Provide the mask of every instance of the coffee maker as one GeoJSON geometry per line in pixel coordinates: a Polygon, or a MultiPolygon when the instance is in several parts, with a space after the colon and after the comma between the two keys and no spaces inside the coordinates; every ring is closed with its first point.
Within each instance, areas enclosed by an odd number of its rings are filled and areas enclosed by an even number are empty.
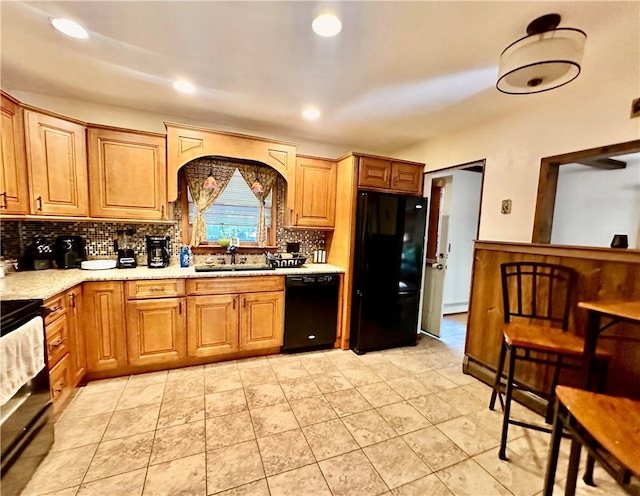
{"type": "Polygon", "coordinates": [[[167,267],[170,262],[170,236],[147,236],[146,238],[147,264],[149,268],[160,268],[167,267]]]}
{"type": "Polygon", "coordinates": [[[117,254],[117,268],[135,268],[137,265],[135,256],[134,245],[131,239],[135,233],[135,229],[124,229],[120,230],[117,230],[117,239],[114,243],[114,248],[117,254]]]}
{"type": "Polygon", "coordinates": [[[54,251],[56,264],[58,268],[63,269],[78,268],[86,258],[84,242],[83,238],[79,236],[58,236],[55,241],[55,246],[54,251]]]}

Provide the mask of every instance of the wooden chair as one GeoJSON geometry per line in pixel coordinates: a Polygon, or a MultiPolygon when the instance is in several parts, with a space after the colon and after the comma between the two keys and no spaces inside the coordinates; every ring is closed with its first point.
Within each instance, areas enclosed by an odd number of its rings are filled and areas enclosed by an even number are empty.
{"type": "Polygon", "coordinates": [[[560,444],[563,431],[568,432],[573,441],[568,468],[565,495],[575,494],[581,447],[585,445],[591,457],[595,458],[620,485],[631,494],[640,494],[640,486],[630,484],[632,475],[640,476],[640,401],[627,398],[611,396],[559,385],[556,389],[556,406],[543,494],[547,496],[552,496],[560,444]]]}
{"type": "MultiPolygon", "coordinates": [[[[527,391],[547,400],[546,423],[550,424],[553,417],[554,393],[562,368],[579,368],[584,346],[584,339],[566,332],[577,280],[577,275],[573,269],[555,264],[532,262],[515,262],[501,264],[504,318],[503,337],[489,408],[494,410],[496,398],[500,398],[504,413],[499,459],[506,460],[506,447],[509,424],[551,433],[551,428],[510,419],[510,413],[514,389],[527,391]],[[522,361],[552,366],[553,373],[549,389],[541,391],[515,379],[516,364],[522,361]],[[503,372],[508,351],[509,365],[505,384],[503,384],[503,372]],[[502,396],[503,389],[505,393],[504,402],[502,396]]],[[[606,361],[600,375],[600,385],[604,384],[606,372],[606,361]]],[[[600,350],[596,354],[597,359],[607,359],[610,355],[600,350]]]]}

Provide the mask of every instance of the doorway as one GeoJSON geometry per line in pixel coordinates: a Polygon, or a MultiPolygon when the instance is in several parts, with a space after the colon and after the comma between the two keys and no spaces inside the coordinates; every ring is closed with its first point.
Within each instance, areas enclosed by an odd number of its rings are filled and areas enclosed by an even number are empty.
{"type": "Polygon", "coordinates": [[[465,321],[468,309],[473,259],[473,242],[478,236],[485,162],[483,160],[425,174],[425,185],[430,185],[429,212],[427,223],[427,232],[421,312],[421,332],[437,337],[451,328],[448,324],[443,327],[443,316],[447,316],[447,320],[465,321]]]}

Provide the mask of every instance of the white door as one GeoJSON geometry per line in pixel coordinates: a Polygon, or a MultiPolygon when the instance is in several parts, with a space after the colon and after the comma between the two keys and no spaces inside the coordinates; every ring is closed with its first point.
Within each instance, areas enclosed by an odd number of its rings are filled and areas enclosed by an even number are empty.
{"type": "Polygon", "coordinates": [[[425,332],[439,337],[443,311],[443,301],[445,274],[447,264],[448,248],[449,215],[446,189],[451,183],[451,177],[432,179],[427,238],[427,245],[424,275],[421,329],[425,332]]]}

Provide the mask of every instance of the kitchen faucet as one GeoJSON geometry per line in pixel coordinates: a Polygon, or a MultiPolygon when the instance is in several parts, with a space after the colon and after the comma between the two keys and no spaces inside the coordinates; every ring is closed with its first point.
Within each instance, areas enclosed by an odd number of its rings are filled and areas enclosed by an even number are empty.
{"type": "Polygon", "coordinates": [[[239,248],[235,245],[229,245],[227,248],[226,253],[231,255],[231,259],[230,263],[233,265],[237,264],[236,263],[236,256],[237,248],[239,248]]]}

